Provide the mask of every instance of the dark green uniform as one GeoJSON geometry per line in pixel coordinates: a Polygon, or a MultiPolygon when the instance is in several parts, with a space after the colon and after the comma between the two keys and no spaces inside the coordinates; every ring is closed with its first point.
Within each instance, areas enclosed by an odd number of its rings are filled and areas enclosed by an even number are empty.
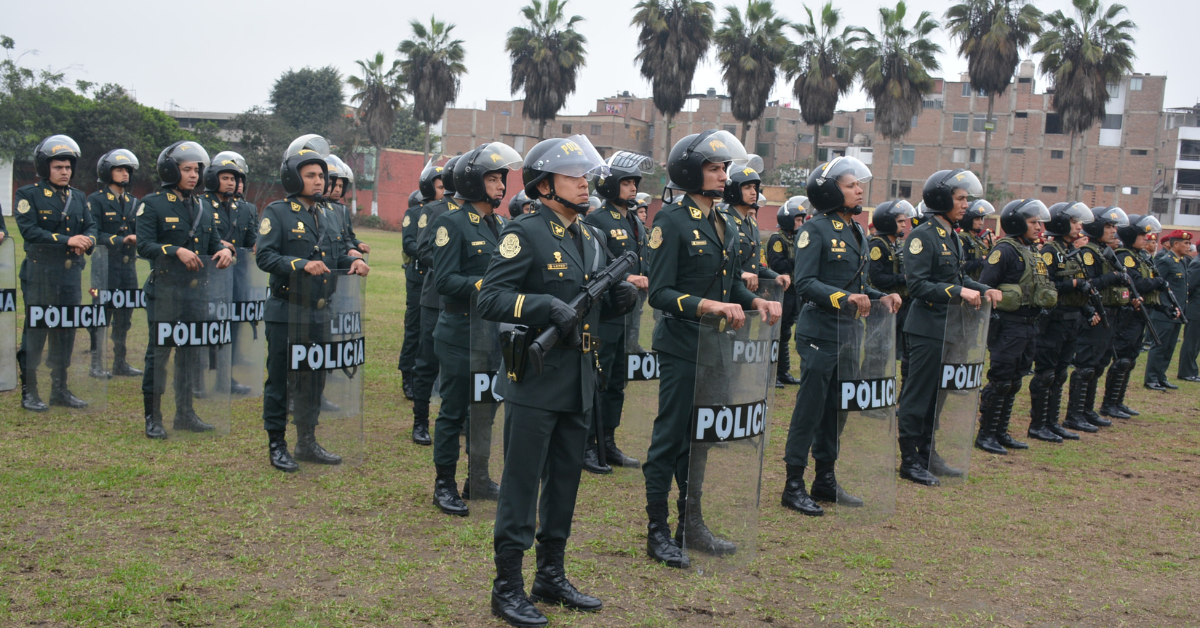
{"type": "Polygon", "coordinates": [[[839,318],[854,315],[858,310],[848,302],[851,294],[865,294],[874,300],[886,295],[869,285],[865,263],[869,254],[869,239],[858,223],[837,213],[824,213],[807,220],[797,235],[795,276],[797,280],[797,294],[803,303],[796,329],[796,345],[801,358],[800,386],[789,429],[784,459],[787,466],[806,467],[810,450],[818,465],[818,477],[824,468],[837,460],[839,435],[837,396],[839,318]]]}
{"type": "MultiPolygon", "coordinates": [[[[1193,256],[1184,259],[1188,277],[1185,313],[1188,322],[1185,326],[1179,360],[1178,373],[1179,380],[1196,381],[1200,378],[1200,369],[1197,365],[1197,357],[1200,352],[1200,256],[1193,256]]],[[[1176,298],[1183,298],[1177,293],[1176,298]]]]}
{"type": "Polygon", "coordinates": [[[424,205],[418,224],[417,245],[418,260],[426,272],[421,291],[420,342],[413,370],[414,417],[416,424],[428,420],[428,409],[434,383],[440,371],[440,360],[434,346],[433,336],[441,311],[442,299],[436,288],[436,268],[433,260],[435,233],[429,226],[447,212],[461,208],[458,201],[444,198],[424,205]]]}
{"type": "Polygon", "coordinates": [[[742,272],[747,273],[752,273],[759,277],[761,283],[775,280],[779,274],[772,270],[767,263],[765,250],[762,245],[760,238],[760,232],[753,214],[748,214],[744,219],[735,207],[727,207],[721,211],[735,224],[739,234],[739,243],[738,256],[742,272]]]}
{"type": "Polygon", "coordinates": [[[407,377],[413,371],[420,345],[421,331],[421,311],[420,296],[423,286],[426,270],[420,263],[417,250],[419,232],[418,226],[425,203],[406,209],[402,224],[402,243],[406,284],[406,306],[404,318],[404,337],[397,368],[407,377]]]}
{"type": "MultiPolygon", "coordinates": [[[[292,274],[302,270],[309,261],[321,260],[331,269],[348,269],[356,259],[348,255],[349,248],[343,238],[343,227],[339,216],[319,203],[306,208],[299,197],[290,196],[285,199],[273,202],[264,209],[260,225],[256,261],[259,268],[270,275],[271,296],[267,301],[264,315],[267,345],[267,379],[264,387],[263,418],[265,431],[282,431],[286,429],[288,406],[288,347],[289,293],[292,274]]],[[[310,373],[312,387],[297,385],[299,396],[294,405],[294,416],[297,425],[316,426],[320,408],[320,394],[324,385],[325,371],[310,373]]]]}
{"type": "MultiPolygon", "coordinates": [[[[520,383],[501,376],[496,386],[505,406],[505,461],[494,531],[495,553],[529,550],[535,537],[535,521],[541,524],[536,536],[539,545],[565,543],[570,534],[595,388],[595,356],[591,353],[590,334],[596,332],[602,316],[601,308],[593,308],[578,325],[585,342],[574,348],[557,344],[545,354],[543,373],[537,374],[527,367],[520,383]]],[[[535,212],[515,217],[505,230],[481,284],[477,302],[480,315],[487,320],[527,326],[535,337],[550,323],[550,309],[554,297],[568,303],[579,294],[593,273],[605,267],[607,252],[603,237],[577,220],[568,227],[558,214],[538,203],[535,212]]]]}
{"type": "MultiPolygon", "coordinates": [[[[1150,348],[1144,379],[1146,383],[1167,381],[1167,370],[1173,357],[1182,326],[1182,321],[1166,311],[1170,308],[1170,300],[1164,296],[1161,300],[1164,306],[1160,309],[1150,310],[1151,321],[1163,344],[1150,348]]],[[[1153,259],[1158,275],[1162,277],[1181,305],[1185,305],[1189,281],[1189,269],[1184,259],[1163,248],[1153,259]]]]}
{"type": "MultiPolygon", "coordinates": [[[[109,248],[107,274],[108,288],[112,290],[138,290],[136,264],[137,254],[136,245],[123,244],[124,237],[134,234],[137,199],[128,193],[114,194],[108,186],[89,195],[86,202],[98,230],[97,241],[109,248]]],[[[113,343],[113,364],[117,365],[125,363],[127,358],[126,340],[132,319],[132,308],[110,309],[110,330],[113,343]]],[[[93,356],[93,366],[101,366],[96,359],[103,352],[95,352],[93,356]]],[[[96,338],[93,332],[93,346],[96,338]]]]}
{"type": "Polygon", "coordinates": [[[343,226],[342,235],[343,240],[351,249],[360,250],[360,246],[363,242],[358,239],[354,231],[352,221],[352,216],[349,207],[339,202],[333,201],[328,201],[329,208],[336,213],[343,226]]]}
{"type": "Polygon", "coordinates": [[[258,221],[257,210],[252,203],[242,200],[234,200],[223,201],[217,193],[207,192],[200,196],[200,201],[203,206],[209,207],[217,213],[217,219],[220,225],[220,239],[229,242],[233,245],[235,254],[238,248],[252,249],[257,241],[258,221]]]}
{"type": "MultiPolygon", "coordinates": [[[[789,373],[791,369],[791,353],[789,348],[794,326],[799,315],[799,301],[794,280],[785,291],[783,296],[779,354],[776,377],[789,373]]],[[[795,268],[795,233],[790,235],[779,229],[770,236],[766,252],[768,267],[778,275],[785,274],[792,276],[795,268]]]]}
{"type": "Polygon", "coordinates": [[[648,502],[667,500],[673,475],[680,490],[680,504],[686,498],[689,484],[689,467],[691,411],[694,398],[698,336],[699,307],[703,299],[736,303],[749,310],[756,297],[741,280],[741,267],[737,252],[741,242],[736,225],[714,209],[706,216],[690,195],[684,195],[679,201],[661,208],[656,215],[649,242],[650,284],[649,304],[663,315],[654,327],[653,348],[659,353],[660,365],[659,403],[647,459],[643,467],[648,502]]]}
{"type": "Polygon", "coordinates": [[[909,363],[906,340],[903,331],[908,312],[911,306],[905,276],[903,251],[904,241],[898,238],[893,242],[886,237],[877,235],[871,238],[871,250],[869,255],[868,276],[871,286],[885,293],[898,294],[902,299],[902,305],[897,313],[896,354],[901,358],[901,381],[907,378],[909,363]]]}

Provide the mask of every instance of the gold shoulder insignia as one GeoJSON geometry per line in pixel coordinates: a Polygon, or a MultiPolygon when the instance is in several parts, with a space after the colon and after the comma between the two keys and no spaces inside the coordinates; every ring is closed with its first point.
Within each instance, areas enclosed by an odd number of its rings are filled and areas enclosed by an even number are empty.
{"type": "Polygon", "coordinates": [[[919,254],[923,249],[923,244],[921,239],[914,237],[909,245],[909,252],[913,254],[919,254]]]}
{"type": "Polygon", "coordinates": [[[106,194],[109,201],[115,200],[115,196],[110,192],[106,194]]]}
{"type": "Polygon", "coordinates": [[[590,228],[585,225],[583,225],[581,230],[585,238],[586,239],[590,240],[592,236],[591,237],[591,232],[590,228]]]}
{"type": "Polygon", "coordinates": [[[772,248],[774,252],[779,253],[783,253],[783,246],[782,241],[776,240],[772,248]]]}
{"type": "Polygon", "coordinates": [[[214,201],[213,199],[212,204],[214,208],[219,208],[219,203],[215,200],[214,201]]]}
{"type": "Polygon", "coordinates": [[[613,218],[619,220],[621,219],[621,214],[620,216],[619,212],[610,210],[610,213],[613,218]]]}
{"type": "Polygon", "coordinates": [[[498,249],[500,254],[503,258],[510,259],[520,254],[521,248],[518,236],[514,233],[508,233],[502,240],[498,249]]]}
{"type": "Polygon", "coordinates": [[[1042,256],[1045,264],[1050,265],[1053,261],[1053,254],[1049,252],[1045,252],[1042,256]]]}
{"type": "Polygon", "coordinates": [[[461,208],[457,205],[448,202],[448,207],[450,211],[452,211],[460,209],[461,208]]]}
{"type": "Polygon", "coordinates": [[[45,197],[51,197],[53,196],[53,192],[48,188],[44,188],[43,191],[45,197]]]}
{"type": "Polygon", "coordinates": [[[663,241],[663,239],[661,227],[656,226],[652,230],[649,241],[649,247],[652,249],[656,249],[660,247],[663,241]]]}
{"type": "Polygon", "coordinates": [[[440,247],[444,247],[449,241],[448,231],[445,226],[440,226],[436,232],[435,241],[436,246],[440,247]]]}
{"type": "Polygon", "coordinates": [[[269,217],[264,217],[260,224],[259,233],[261,235],[267,235],[271,232],[272,225],[269,217]]]}
{"type": "Polygon", "coordinates": [[[1085,265],[1089,266],[1094,265],[1094,257],[1092,253],[1085,251],[1083,257],[1085,265]]]}
{"type": "Polygon", "coordinates": [[[1124,261],[1124,265],[1129,268],[1135,268],[1137,264],[1136,263],[1132,256],[1127,256],[1124,261]]]}
{"type": "Polygon", "coordinates": [[[870,254],[870,260],[875,261],[881,259],[882,255],[881,249],[878,247],[872,247],[870,254]]]}
{"type": "Polygon", "coordinates": [[[177,198],[174,194],[170,193],[166,194],[168,202],[176,202],[177,198]]]}
{"type": "Polygon", "coordinates": [[[998,263],[1001,259],[1001,252],[998,250],[994,250],[990,255],[987,260],[988,263],[994,265],[998,263]]]}
{"type": "Polygon", "coordinates": [[[427,226],[428,218],[427,214],[422,214],[418,222],[418,228],[422,229],[427,226]]]}
{"type": "Polygon", "coordinates": [[[940,227],[936,227],[936,229],[940,237],[944,238],[947,236],[947,232],[940,227]]]}
{"type": "Polygon", "coordinates": [[[480,224],[480,217],[476,214],[468,211],[467,215],[470,222],[474,224],[480,224]]]}
{"type": "Polygon", "coordinates": [[[702,212],[697,208],[693,207],[689,207],[689,211],[691,216],[694,220],[701,220],[703,216],[702,212]]]}
{"type": "Polygon", "coordinates": [[[566,232],[564,227],[560,225],[556,222],[551,221],[550,225],[553,235],[559,238],[563,238],[566,232]]]}
{"type": "Polygon", "coordinates": [[[734,217],[736,224],[740,225],[742,222],[740,218],[734,217]]]}
{"type": "Polygon", "coordinates": [[[23,198],[18,201],[17,205],[17,209],[18,213],[23,214],[27,213],[31,207],[29,201],[23,198]]]}
{"type": "Polygon", "coordinates": [[[809,232],[806,230],[801,232],[796,244],[798,248],[806,248],[810,243],[810,239],[809,232]]]}
{"type": "Polygon", "coordinates": [[[831,220],[831,222],[835,230],[839,230],[839,231],[843,229],[845,225],[841,221],[835,220],[831,220]]]}
{"type": "Polygon", "coordinates": [[[301,205],[295,202],[290,202],[290,207],[293,212],[299,212],[301,209],[301,205]]]}
{"type": "Polygon", "coordinates": [[[411,223],[411,216],[407,213],[406,213],[402,221],[402,227],[408,227],[411,223]]]}

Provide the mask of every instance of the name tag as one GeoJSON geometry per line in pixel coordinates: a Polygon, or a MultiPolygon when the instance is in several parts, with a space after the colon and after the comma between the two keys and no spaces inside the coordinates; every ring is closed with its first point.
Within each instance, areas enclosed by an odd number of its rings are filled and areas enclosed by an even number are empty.
{"type": "Polygon", "coordinates": [[[105,212],[104,216],[115,216],[118,214],[115,212],[105,212]]]}
{"type": "Polygon", "coordinates": [[[564,270],[568,269],[568,263],[550,263],[546,265],[548,270],[564,270]]]}
{"type": "Polygon", "coordinates": [[[482,246],[486,244],[486,241],[475,241],[470,243],[471,246],[482,246]]]}
{"type": "Polygon", "coordinates": [[[166,217],[164,222],[171,223],[178,223],[179,221],[178,217],[166,217]]]}
{"type": "Polygon", "coordinates": [[[693,246],[700,246],[707,245],[707,241],[705,240],[696,240],[691,242],[692,247],[693,246]]]}

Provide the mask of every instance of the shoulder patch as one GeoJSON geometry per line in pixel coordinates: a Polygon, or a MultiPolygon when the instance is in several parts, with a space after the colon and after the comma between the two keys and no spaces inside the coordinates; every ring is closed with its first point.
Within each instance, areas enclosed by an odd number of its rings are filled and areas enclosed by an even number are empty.
{"type": "Polygon", "coordinates": [[[998,250],[994,250],[989,256],[987,260],[988,263],[994,265],[998,263],[1001,259],[1001,252],[998,250]]]}
{"type": "Polygon", "coordinates": [[[1093,255],[1091,252],[1085,251],[1083,255],[1084,264],[1088,266],[1094,265],[1095,260],[1093,255]]]}
{"type": "Polygon", "coordinates": [[[882,256],[882,252],[879,246],[875,246],[877,247],[872,247],[870,254],[870,260],[875,261],[879,260],[882,256]]]}
{"type": "Polygon", "coordinates": [[[779,253],[783,253],[783,245],[780,240],[776,240],[772,248],[774,252],[779,253]]]}
{"type": "Polygon", "coordinates": [[[406,213],[403,219],[402,223],[402,227],[406,227],[410,226],[411,222],[411,216],[407,213],[406,213]]]}
{"type": "Polygon", "coordinates": [[[1124,265],[1129,268],[1135,268],[1137,264],[1132,256],[1126,256],[1124,261],[1124,265]]]}
{"type": "Polygon", "coordinates": [[[660,247],[663,241],[663,239],[661,227],[655,226],[652,231],[649,240],[649,245],[651,249],[656,249],[660,247]]]}
{"type": "Polygon", "coordinates": [[[272,227],[271,222],[269,217],[264,217],[260,223],[259,234],[264,236],[269,234],[272,227]]]}
{"type": "Polygon", "coordinates": [[[440,226],[436,232],[435,241],[436,246],[441,247],[445,246],[449,241],[448,231],[445,226],[440,226]]]}
{"type": "Polygon", "coordinates": [[[611,213],[612,218],[619,220],[621,219],[621,217],[620,213],[616,211],[610,210],[610,215],[611,213]]]}
{"type": "Polygon", "coordinates": [[[914,237],[909,244],[909,252],[912,254],[918,254],[922,252],[923,248],[923,243],[920,238],[914,237]]]}
{"type": "Polygon", "coordinates": [[[427,220],[428,216],[426,214],[422,214],[418,222],[418,228],[424,229],[427,224],[427,220]]]}
{"type": "Polygon", "coordinates": [[[701,220],[703,217],[702,211],[697,208],[693,207],[689,207],[689,211],[691,216],[694,220],[701,220]]]}
{"type": "Polygon", "coordinates": [[[29,201],[23,198],[18,201],[17,205],[17,209],[18,213],[23,214],[28,213],[31,207],[29,201]]]}
{"type": "Polygon", "coordinates": [[[144,214],[145,208],[146,207],[144,202],[139,205],[138,210],[137,209],[135,216],[140,216],[144,214]]]}
{"type": "Polygon", "coordinates": [[[1042,258],[1043,256],[1044,263],[1048,265],[1052,263],[1054,258],[1052,253],[1048,252],[1044,252],[1042,258]]]}
{"type": "Polygon", "coordinates": [[[510,259],[516,256],[520,253],[521,249],[519,238],[515,233],[508,233],[502,240],[498,248],[500,254],[503,258],[510,259]]]}
{"type": "Polygon", "coordinates": [[[796,244],[797,248],[806,248],[810,243],[810,239],[809,232],[806,230],[801,232],[796,244]]]}

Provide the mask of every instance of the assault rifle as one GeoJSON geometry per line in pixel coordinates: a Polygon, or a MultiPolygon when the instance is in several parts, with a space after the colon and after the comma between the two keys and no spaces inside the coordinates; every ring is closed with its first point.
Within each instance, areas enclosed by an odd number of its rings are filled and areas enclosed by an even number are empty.
{"type": "Polygon", "coordinates": [[[1158,346],[1162,345],[1162,340],[1152,323],[1146,310],[1147,305],[1139,293],[1134,283],[1134,279],[1126,272],[1122,272],[1126,280],[1126,282],[1130,290],[1130,294],[1133,299],[1141,301],[1141,305],[1135,308],[1139,313],[1145,326],[1150,334],[1154,345],[1158,346]]]}

